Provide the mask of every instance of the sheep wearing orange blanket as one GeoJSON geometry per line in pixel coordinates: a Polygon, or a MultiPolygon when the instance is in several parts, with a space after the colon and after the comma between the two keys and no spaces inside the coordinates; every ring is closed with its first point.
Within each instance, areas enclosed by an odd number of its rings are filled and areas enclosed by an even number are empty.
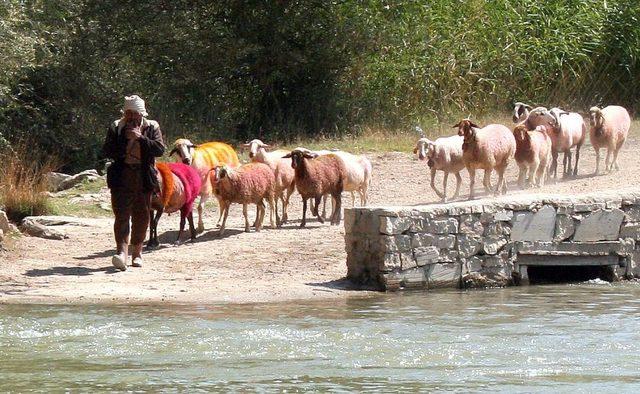
{"type": "Polygon", "coordinates": [[[148,243],[148,247],[154,247],[159,245],[157,233],[157,227],[160,217],[164,212],[171,213],[180,210],[180,227],[176,243],[180,241],[186,221],[188,218],[192,242],[196,237],[196,231],[193,221],[193,204],[201,189],[201,179],[197,171],[193,168],[185,164],[179,163],[157,163],[156,167],[158,170],[158,179],[161,186],[161,190],[160,194],[153,197],[151,207],[150,239],[148,243]]]}

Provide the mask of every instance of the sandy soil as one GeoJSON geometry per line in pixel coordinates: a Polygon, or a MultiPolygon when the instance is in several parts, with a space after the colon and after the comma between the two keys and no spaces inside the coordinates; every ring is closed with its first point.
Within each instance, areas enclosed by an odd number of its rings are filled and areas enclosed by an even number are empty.
{"type": "MultiPolygon", "coordinates": [[[[59,229],[69,234],[69,239],[58,241],[22,236],[6,251],[0,253],[0,302],[10,303],[39,302],[58,303],[119,302],[141,303],[160,302],[214,303],[219,302],[260,302],[372,295],[370,292],[356,291],[343,279],[346,274],[344,242],[344,228],[310,221],[305,229],[298,228],[299,222],[295,221],[280,229],[267,228],[258,233],[244,233],[241,206],[234,206],[230,214],[227,234],[221,238],[214,227],[218,212],[207,212],[205,223],[207,229],[195,243],[171,246],[177,234],[179,218],[176,214],[163,218],[159,230],[162,247],[145,254],[145,267],[130,268],[125,272],[116,272],[111,265],[110,258],[113,252],[112,219],[82,219],[82,225],[66,225],[59,229]]],[[[375,169],[371,193],[371,205],[413,205],[434,202],[438,199],[429,186],[426,163],[420,162],[408,153],[370,154],[375,169]]],[[[595,165],[595,156],[590,146],[583,147],[579,178],[545,186],[539,191],[571,194],[637,186],[640,180],[639,141],[630,140],[618,159],[623,171],[608,175],[592,176],[595,165]]],[[[508,170],[510,193],[532,193],[515,189],[516,168],[515,164],[508,170]]],[[[301,217],[301,199],[296,194],[290,216],[293,220],[301,217]]],[[[465,198],[468,192],[468,178],[465,171],[462,191],[465,198]]],[[[350,205],[351,198],[345,195],[345,205],[350,205]]]]}

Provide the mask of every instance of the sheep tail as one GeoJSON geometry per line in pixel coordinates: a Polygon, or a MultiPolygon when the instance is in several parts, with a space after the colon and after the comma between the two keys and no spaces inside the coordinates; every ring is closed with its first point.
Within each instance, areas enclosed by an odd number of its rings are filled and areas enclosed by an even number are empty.
{"type": "Polygon", "coordinates": [[[162,178],[162,203],[164,207],[167,207],[172,196],[174,191],[174,180],[172,172],[168,164],[164,163],[157,163],[156,166],[162,178]]]}

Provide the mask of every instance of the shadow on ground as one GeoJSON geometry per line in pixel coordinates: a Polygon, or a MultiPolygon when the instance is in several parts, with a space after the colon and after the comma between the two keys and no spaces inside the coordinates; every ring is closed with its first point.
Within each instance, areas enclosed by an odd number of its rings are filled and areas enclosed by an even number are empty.
{"type": "Polygon", "coordinates": [[[95,268],[76,266],[60,266],[44,269],[34,269],[28,270],[23,274],[30,277],[53,276],[57,275],[66,276],[86,276],[91,275],[97,272],[104,272],[110,274],[118,272],[114,267],[110,266],[95,268]]]}

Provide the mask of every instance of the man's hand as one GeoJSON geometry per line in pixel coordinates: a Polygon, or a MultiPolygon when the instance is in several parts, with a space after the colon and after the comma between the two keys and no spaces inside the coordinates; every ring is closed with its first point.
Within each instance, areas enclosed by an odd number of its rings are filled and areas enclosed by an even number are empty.
{"type": "Polygon", "coordinates": [[[127,139],[138,140],[141,136],[141,130],[139,126],[138,126],[131,128],[127,128],[126,132],[125,130],[125,135],[127,139]]]}

